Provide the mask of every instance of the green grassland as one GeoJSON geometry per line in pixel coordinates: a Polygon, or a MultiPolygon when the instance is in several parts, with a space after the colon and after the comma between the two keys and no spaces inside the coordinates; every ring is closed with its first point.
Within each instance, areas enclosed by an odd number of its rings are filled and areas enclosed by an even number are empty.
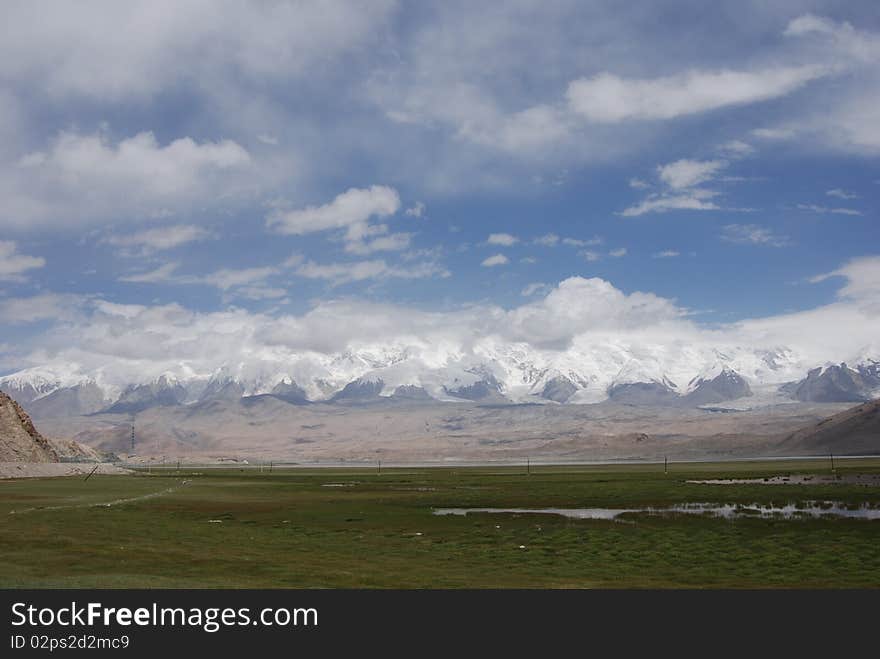
{"type": "MultiPolygon", "coordinates": [[[[825,462],[804,461],[672,465],[667,475],[661,465],[574,466],[518,468],[442,468],[374,469],[247,469],[187,468],[132,475],[0,481],[0,587],[181,587],[352,587],[361,588],[606,587],[643,588],[698,587],[768,588],[779,587],[880,587],[880,521],[845,519],[725,519],[693,515],[660,516],[630,515],[625,522],[568,519],[544,514],[435,516],[434,507],[610,507],[664,506],[687,502],[786,504],[816,499],[880,506],[880,487],[841,484],[712,486],[684,482],[688,479],[830,472],[825,462]]],[[[838,465],[838,473],[880,473],[880,459],[845,461],[838,465]]]]}

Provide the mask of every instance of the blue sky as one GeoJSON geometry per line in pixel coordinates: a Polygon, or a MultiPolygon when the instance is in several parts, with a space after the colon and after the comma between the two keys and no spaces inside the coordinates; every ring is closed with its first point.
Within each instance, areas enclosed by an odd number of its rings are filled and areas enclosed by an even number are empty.
{"type": "Polygon", "coordinates": [[[389,305],[400,311],[438,312],[535,304],[568,277],[600,278],[624,293],[652,292],[705,328],[817,309],[840,300],[847,282],[872,304],[880,283],[877,201],[880,184],[880,10],[875,2],[665,3],[568,2],[446,3],[338,2],[325,3],[167,2],[7,3],[0,38],[0,325],[0,373],[39,361],[56,327],[88,329],[98,302],[147,308],[175,305],[195,314],[239,311],[261,322],[299,317],[334,299],[389,305]]]}

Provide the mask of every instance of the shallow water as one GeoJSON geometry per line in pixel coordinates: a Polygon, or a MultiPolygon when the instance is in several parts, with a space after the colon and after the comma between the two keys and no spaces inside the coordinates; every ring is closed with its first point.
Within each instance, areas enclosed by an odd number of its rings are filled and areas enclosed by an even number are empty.
{"type": "Polygon", "coordinates": [[[844,476],[828,475],[803,475],[777,476],[764,478],[718,479],[688,480],[685,482],[693,484],[724,485],[756,484],[761,485],[815,485],[838,484],[872,486],[880,486],[880,474],[857,474],[844,476]]]}
{"type": "Polygon", "coordinates": [[[686,514],[706,515],[728,519],[745,518],[770,518],[797,519],[826,517],[835,517],[880,520],[880,508],[870,507],[866,504],[854,509],[837,502],[805,502],[800,504],[788,504],[784,506],[766,506],[759,504],[723,504],[701,503],[685,504],[661,508],[652,507],[619,509],[599,508],[551,508],[535,509],[513,508],[441,508],[433,510],[435,515],[467,515],[473,513],[506,514],[541,514],[556,515],[576,519],[614,520],[625,514],[663,515],[686,514]]]}

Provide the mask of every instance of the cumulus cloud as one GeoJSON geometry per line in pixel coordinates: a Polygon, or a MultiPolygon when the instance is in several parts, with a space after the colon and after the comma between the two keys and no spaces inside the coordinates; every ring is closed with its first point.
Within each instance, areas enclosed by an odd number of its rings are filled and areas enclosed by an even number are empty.
{"type": "Polygon", "coordinates": [[[486,243],[490,245],[511,246],[519,242],[519,238],[507,233],[493,233],[488,236],[486,243]]]}
{"type": "Polygon", "coordinates": [[[611,123],[632,120],[654,120],[669,119],[726,107],[754,103],[786,95],[827,73],[823,68],[815,66],[769,68],[756,71],[697,71],[651,79],[628,79],[606,72],[587,78],[581,78],[570,83],[566,95],[572,110],[593,122],[611,123]]]}
{"type": "Polygon", "coordinates": [[[509,263],[509,259],[505,255],[501,254],[495,254],[483,260],[481,264],[484,267],[493,267],[498,266],[505,265],[509,263]]]}
{"type": "Polygon", "coordinates": [[[583,258],[588,262],[593,262],[597,261],[601,259],[601,254],[595,251],[587,250],[583,250],[578,253],[583,258]]]}
{"type": "Polygon", "coordinates": [[[776,234],[770,229],[752,224],[731,224],[723,226],[721,236],[724,241],[740,244],[747,244],[762,245],[776,247],[782,247],[790,245],[790,239],[786,236],[776,234]]]}
{"type": "MultiPolygon", "coordinates": [[[[781,357],[787,365],[774,376],[783,380],[801,377],[805,370],[830,359],[838,361],[865,354],[866,346],[876,345],[876,330],[880,309],[880,257],[872,256],[852,260],[834,271],[816,276],[813,281],[842,279],[837,301],[810,310],[705,327],[694,322],[691,314],[672,300],[647,292],[625,293],[603,279],[572,277],[552,287],[537,283],[523,288],[523,296],[537,298],[509,309],[484,304],[434,312],[398,305],[346,300],[324,300],[302,315],[255,313],[236,308],[215,312],[195,312],[176,305],[123,305],[100,300],[48,295],[21,299],[0,298],[0,320],[14,323],[23,318],[57,320],[48,329],[33,332],[17,346],[12,360],[19,365],[72,365],[120,385],[149,380],[168,370],[183,375],[209,375],[221,367],[264,369],[270,375],[284,370],[305,381],[312,377],[329,378],[342,387],[352,376],[350,368],[337,373],[332,367],[343,350],[369,356],[377,350],[394,349],[428,367],[443,368],[449,361],[499,359],[503,368],[518,368],[506,356],[511,345],[519,355],[527,347],[542,365],[564,364],[573,360],[595,360],[615,372],[634,354],[643,355],[684,383],[695,374],[679,365],[700,355],[711,360],[723,351],[744,369],[764,369],[764,373],[776,373],[766,364],[754,361],[764,350],[771,360],[781,357]],[[739,354],[747,355],[747,361],[737,362],[739,354]]],[[[366,360],[361,365],[365,373],[370,367],[366,360]]],[[[743,369],[746,378],[755,372],[743,369]]]]}
{"type": "Polygon", "coordinates": [[[243,175],[251,168],[252,161],[248,152],[236,142],[229,140],[199,143],[188,137],[176,139],[162,146],[150,131],[114,142],[104,133],[88,134],[61,132],[46,150],[32,152],[20,158],[16,166],[6,169],[0,180],[0,188],[5,194],[5,206],[0,212],[0,225],[20,229],[46,225],[66,228],[72,225],[93,224],[120,216],[137,219],[166,214],[172,209],[187,210],[197,204],[216,205],[220,187],[225,185],[227,195],[234,195],[243,175]]]}
{"type": "Polygon", "coordinates": [[[668,249],[670,250],[665,250],[657,252],[652,255],[653,258],[674,258],[680,256],[680,252],[679,251],[668,249]]]}
{"type": "Polygon", "coordinates": [[[627,248],[616,248],[609,251],[609,256],[616,258],[624,257],[627,253],[627,248]]]}
{"type": "Polygon", "coordinates": [[[27,271],[44,267],[46,262],[44,258],[25,255],[18,252],[17,242],[0,240],[0,281],[19,281],[23,279],[23,274],[27,271]]]}

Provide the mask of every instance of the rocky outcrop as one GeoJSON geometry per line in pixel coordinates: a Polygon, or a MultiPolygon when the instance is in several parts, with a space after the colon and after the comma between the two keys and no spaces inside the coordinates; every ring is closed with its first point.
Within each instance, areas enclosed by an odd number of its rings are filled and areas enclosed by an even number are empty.
{"type": "Polygon", "coordinates": [[[105,407],[107,403],[101,390],[95,383],[90,382],[56,390],[49,394],[25,404],[34,418],[43,419],[67,417],[94,413],[99,411],[105,407]]]}
{"type": "Polygon", "coordinates": [[[363,402],[378,399],[379,395],[384,387],[384,383],[381,379],[373,381],[358,379],[349,383],[331,399],[334,401],[346,401],[363,402]]]}
{"type": "Polygon", "coordinates": [[[444,390],[448,395],[467,400],[488,402],[501,401],[506,400],[501,393],[501,385],[494,377],[490,376],[468,385],[455,386],[451,387],[444,387],[444,390]]]}
{"type": "Polygon", "coordinates": [[[293,381],[283,380],[276,385],[271,391],[270,394],[275,397],[290,403],[299,404],[308,402],[307,393],[293,381]]]}
{"type": "Polygon", "coordinates": [[[666,384],[658,382],[633,382],[635,383],[616,384],[609,388],[608,393],[609,399],[613,402],[630,405],[640,405],[659,406],[675,404],[679,399],[678,394],[666,384]]]}
{"type": "Polygon", "coordinates": [[[725,368],[715,377],[711,379],[697,379],[691,383],[692,390],[683,399],[684,404],[699,405],[733,400],[753,395],[749,385],[739,374],[732,370],[725,368]]]}
{"type": "Polygon", "coordinates": [[[858,371],[849,368],[845,363],[821,368],[816,368],[808,372],[807,377],[789,388],[793,397],[800,401],[825,403],[842,402],[857,402],[869,400],[872,384],[858,371]]]}
{"type": "Polygon", "coordinates": [[[24,411],[19,404],[7,395],[0,391],[0,462],[27,462],[38,463],[57,462],[59,458],[58,454],[48,441],[37,431],[30,417],[24,411]]]}
{"type": "Polygon", "coordinates": [[[433,399],[423,387],[415,385],[399,385],[394,391],[392,397],[396,399],[411,401],[431,401],[433,399]]]}
{"type": "Polygon", "coordinates": [[[826,455],[830,453],[841,455],[873,455],[880,454],[880,399],[862,404],[839,413],[789,435],[781,442],[778,452],[784,455],[826,455]]]}
{"type": "Polygon", "coordinates": [[[544,399],[560,403],[564,403],[570,399],[578,390],[577,385],[568,378],[564,376],[556,376],[546,382],[540,395],[544,399]]]}

